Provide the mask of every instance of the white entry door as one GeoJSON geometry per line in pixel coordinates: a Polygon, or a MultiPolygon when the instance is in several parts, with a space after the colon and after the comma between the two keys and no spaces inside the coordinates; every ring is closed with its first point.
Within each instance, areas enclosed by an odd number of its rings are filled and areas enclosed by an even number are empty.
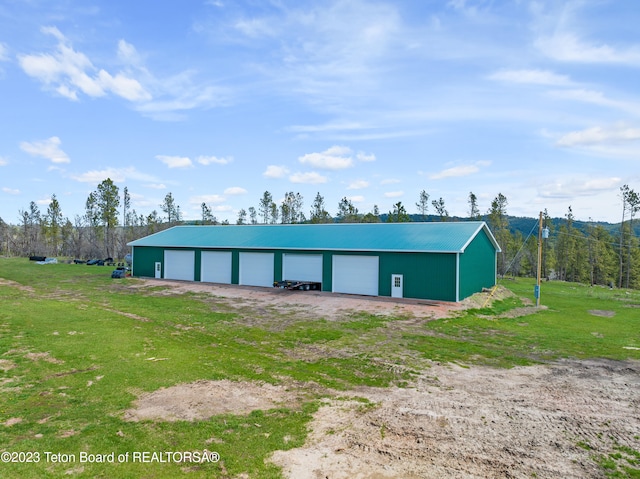
{"type": "Polygon", "coordinates": [[[403,298],[403,275],[399,274],[391,274],[391,296],[395,298],[403,298]]]}
{"type": "Polygon", "coordinates": [[[161,274],[162,270],[161,267],[162,263],[160,262],[155,262],[155,266],[154,275],[155,279],[161,279],[162,275],[161,274]]]}

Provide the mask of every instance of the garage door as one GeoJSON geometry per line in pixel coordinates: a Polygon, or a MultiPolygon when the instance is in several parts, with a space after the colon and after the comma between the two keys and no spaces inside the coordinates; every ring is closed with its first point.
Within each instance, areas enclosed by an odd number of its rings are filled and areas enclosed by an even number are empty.
{"type": "Polygon", "coordinates": [[[172,279],[194,281],[195,261],[195,252],[189,250],[185,251],[181,250],[164,250],[164,279],[172,279]]]}
{"type": "Polygon", "coordinates": [[[260,286],[273,286],[274,276],[274,253],[240,253],[239,255],[239,284],[243,285],[260,286]]]}
{"type": "Polygon", "coordinates": [[[378,296],[378,283],[379,257],[375,256],[335,255],[332,258],[332,292],[378,296]]]}
{"type": "Polygon", "coordinates": [[[283,279],[290,280],[294,280],[309,281],[322,283],[322,255],[300,254],[283,254],[283,279]]]}
{"type": "Polygon", "coordinates": [[[231,252],[208,251],[203,251],[201,255],[201,281],[206,282],[220,283],[227,284],[231,284],[232,264],[232,256],[231,252]]]}

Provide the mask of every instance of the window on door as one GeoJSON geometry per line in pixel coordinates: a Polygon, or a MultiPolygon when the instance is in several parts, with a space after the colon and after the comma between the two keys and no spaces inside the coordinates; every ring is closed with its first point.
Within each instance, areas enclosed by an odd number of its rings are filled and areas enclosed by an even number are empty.
{"type": "Polygon", "coordinates": [[[399,276],[395,276],[394,279],[394,287],[399,288],[401,287],[401,277],[399,276]]]}

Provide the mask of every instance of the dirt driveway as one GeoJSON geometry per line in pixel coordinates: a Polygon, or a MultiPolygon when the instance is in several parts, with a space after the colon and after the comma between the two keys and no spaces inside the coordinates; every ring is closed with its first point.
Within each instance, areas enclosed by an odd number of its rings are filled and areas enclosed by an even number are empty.
{"type": "MultiPolygon", "coordinates": [[[[301,448],[276,452],[270,460],[282,467],[286,477],[300,479],[530,478],[604,478],[606,461],[638,468],[640,459],[640,362],[600,360],[572,361],[566,360],[543,366],[519,367],[507,370],[475,366],[468,368],[452,365],[433,364],[407,388],[362,388],[333,394],[315,414],[306,444],[301,448]]],[[[275,308],[310,316],[339,319],[341,315],[361,311],[426,319],[439,318],[468,305],[360,298],[326,294],[162,281],[150,281],[142,285],[166,285],[174,292],[194,291],[211,294],[238,308],[275,308]]],[[[221,413],[202,403],[230,403],[219,399],[244,396],[257,403],[266,398],[267,404],[293,400],[291,388],[243,382],[235,383],[226,381],[181,385],[178,396],[171,388],[140,398],[137,408],[127,412],[132,417],[151,406],[160,408],[156,419],[167,420],[168,411],[175,416],[197,419],[221,413]],[[184,404],[192,404],[204,413],[184,410],[184,404]],[[193,387],[191,402],[185,399],[193,387]],[[173,404],[177,396],[181,405],[173,404]]]]}

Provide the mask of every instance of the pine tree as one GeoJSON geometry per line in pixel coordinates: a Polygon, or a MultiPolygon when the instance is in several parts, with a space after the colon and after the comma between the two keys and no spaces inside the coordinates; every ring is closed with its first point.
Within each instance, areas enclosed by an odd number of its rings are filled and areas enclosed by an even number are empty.
{"type": "Polygon", "coordinates": [[[430,195],[424,190],[422,190],[419,195],[419,199],[416,205],[418,212],[421,216],[421,221],[427,221],[427,213],[429,205],[429,199],[430,195]]]}

